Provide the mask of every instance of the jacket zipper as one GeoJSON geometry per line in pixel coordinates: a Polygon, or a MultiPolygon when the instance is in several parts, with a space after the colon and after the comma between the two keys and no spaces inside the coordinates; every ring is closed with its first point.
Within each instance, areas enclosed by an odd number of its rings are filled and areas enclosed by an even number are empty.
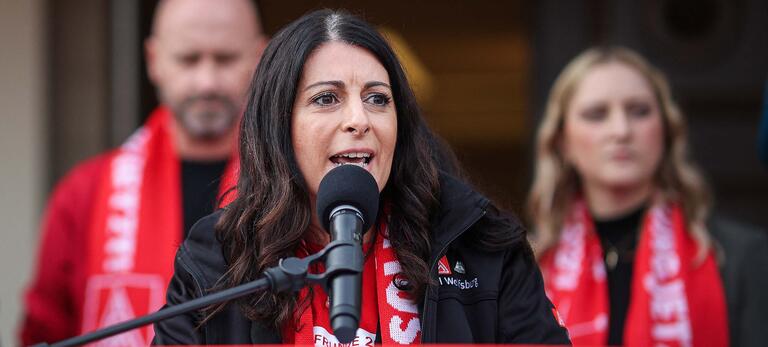
{"type": "MultiPolygon", "coordinates": [[[[481,213],[470,221],[469,223],[462,228],[460,232],[455,234],[441,249],[436,258],[435,258],[430,266],[429,276],[431,280],[433,275],[438,262],[440,258],[444,256],[447,251],[448,247],[460,236],[464,234],[469,228],[479,221],[482,217],[486,215],[487,211],[483,208],[481,213]]],[[[423,343],[424,332],[425,330],[424,328],[427,314],[426,309],[430,291],[428,286],[425,295],[424,300],[422,304],[421,337],[421,342],[423,343]]]]}
{"type": "MultiPolygon", "coordinates": [[[[191,268],[186,262],[183,258],[184,254],[179,254],[179,262],[184,269],[188,272],[193,280],[196,287],[196,291],[198,295],[198,298],[203,296],[204,292],[199,280],[197,277],[198,273],[194,272],[191,268]]],[[[207,329],[207,324],[205,328],[205,335],[208,336],[207,329]]],[[[195,312],[196,317],[199,312],[195,312]]],[[[187,253],[186,251],[185,249],[185,253],[187,253]]]]}
{"type": "Polygon", "coordinates": [[[180,263],[185,270],[190,274],[190,276],[193,280],[197,288],[197,293],[199,297],[203,296],[203,290],[197,277],[197,273],[196,273],[186,264],[185,260],[184,260],[182,255],[179,255],[180,261],[180,263]]]}

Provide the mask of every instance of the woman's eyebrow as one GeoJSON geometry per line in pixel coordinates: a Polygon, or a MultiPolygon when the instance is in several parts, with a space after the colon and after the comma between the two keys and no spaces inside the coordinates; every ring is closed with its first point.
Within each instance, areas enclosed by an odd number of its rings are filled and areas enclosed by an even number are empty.
{"type": "Polygon", "coordinates": [[[365,84],[364,88],[367,89],[378,86],[381,86],[391,89],[391,86],[388,84],[384,82],[378,81],[370,81],[365,84]]]}
{"type": "Polygon", "coordinates": [[[321,81],[311,84],[304,88],[304,92],[312,88],[323,85],[330,85],[339,88],[343,88],[344,86],[345,85],[343,81],[335,80],[331,80],[333,81],[321,81]]]}

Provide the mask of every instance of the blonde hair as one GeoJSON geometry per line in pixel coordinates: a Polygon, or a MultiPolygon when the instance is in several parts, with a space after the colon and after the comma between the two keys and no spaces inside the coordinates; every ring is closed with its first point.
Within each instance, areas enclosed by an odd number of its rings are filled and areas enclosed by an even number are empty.
{"type": "Polygon", "coordinates": [[[685,213],[688,229],[699,246],[699,256],[705,255],[711,241],[705,227],[711,203],[709,189],[701,174],[688,158],[687,147],[687,126],[683,116],[672,97],[669,84],[663,74],[636,53],[626,48],[618,47],[588,49],[572,60],[559,75],[550,92],[543,118],[537,132],[535,154],[535,172],[533,184],[528,196],[527,207],[536,232],[532,240],[538,256],[558,241],[565,215],[574,196],[579,190],[580,181],[574,168],[566,163],[559,144],[563,137],[564,117],[579,83],[591,69],[599,65],[614,62],[622,63],[635,70],[647,79],[658,102],[664,124],[664,153],[654,178],[657,193],[663,200],[679,202],[685,213]]]}

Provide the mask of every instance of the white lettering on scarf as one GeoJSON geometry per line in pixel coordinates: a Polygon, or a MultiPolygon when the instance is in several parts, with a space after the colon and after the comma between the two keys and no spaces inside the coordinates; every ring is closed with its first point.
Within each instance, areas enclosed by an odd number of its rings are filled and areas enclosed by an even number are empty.
{"type": "Polygon", "coordinates": [[[360,328],[356,331],[356,336],[351,342],[346,344],[339,342],[336,336],[321,326],[313,326],[313,335],[314,345],[318,347],[374,347],[376,335],[377,334],[369,332],[364,329],[360,328]]]}
{"type": "MultiPolygon", "coordinates": [[[[393,314],[390,320],[389,325],[390,338],[400,344],[410,344],[414,342],[420,330],[420,321],[418,317],[410,318],[404,330],[400,328],[404,322],[397,314],[393,314]]],[[[413,314],[418,314],[418,308],[412,300],[401,297],[401,291],[395,286],[394,281],[390,281],[386,289],[386,298],[387,302],[395,311],[413,314]]],[[[384,262],[384,273],[388,278],[401,272],[400,263],[396,260],[384,262]]],[[[390,248],[391,244],[387,238],[383,239],[383,248],[390,248]]]]}
{"type": "Polygon", "coordinates": [[[680,269],[680,260],[676,250],[676,241],[669,209],[658,207],[651,209],[650,228],[651,235],[650,245],[651,249],[650,264],[651,271],[643,279],[644,288],[650,295],[651,336],[655,341],[676,341],[682,346],[690,346],[692,342],[692,333],[684,281],[679,277],[680,269]]]}
{"type": "Polygon", "coordinates": [[[149,136],[143,128],[138,130],[131,137],[122,147],[111,163],[111,186],[108,201],[106,223],[106,241],[104,245],[105,257],[101,267],[105,273],[130,272],[134,267],[136,249],[140,193],[143,176],[143,171],[146,158],[144,148],[149,136]]]}
{"type": "Polygon", "coordinates": [[[585,257],[584,236],[585,232],[583,223],[573,223],[564,228],[555,256],[554,263],[556,270],[553,279],[553,285],[559,290],[570,291],[576,289],[582,269],[583,258],[585,257]]]}
{"type": "MultiPolygon", "coordinates": [[[[580,277],[582,273],[587,250],[586,243],[587,229],[584,211],[585,207],[582,202],[578,202],[572,210],[568,220],[563,227],[562,233],[554,257],[552,280],[553,289],[560,291],[574,291],[578,289],[580,277]]],[[[564,322],[568,325],[571,338],[593,334],[607,330],[608,326],[608,316],[606,312],[599,312],[591,319],[584,321],[573,321],[571,309],[572,303],[570,298],[566,297],[558,302],[558,309],[564,322]]],[[[591,264],[587,264],[588,268],[596,282],[605,281],[606,275],[602,259],[598,258],[593,260],[591,264]]],[[[546,294],[551,297],[551,292],[546,294]]]]}

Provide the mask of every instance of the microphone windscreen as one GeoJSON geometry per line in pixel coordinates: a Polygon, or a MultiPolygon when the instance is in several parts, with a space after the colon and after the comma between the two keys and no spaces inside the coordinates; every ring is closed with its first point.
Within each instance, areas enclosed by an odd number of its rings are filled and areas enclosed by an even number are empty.
{"type": "Polygon", "coordinates": [[[378,186],[373,176],[366,170],[356,165],[347,164],[334,168],[327,173],[320,182],[316,200],[316,207],[318,216],[325,230],[329,232],[330,215],[334,208],[343,205],[350,205],[361,211],[363,219],[363,234],[369,229],[377,218],[379,199],[379,193],[378,186]]]}

